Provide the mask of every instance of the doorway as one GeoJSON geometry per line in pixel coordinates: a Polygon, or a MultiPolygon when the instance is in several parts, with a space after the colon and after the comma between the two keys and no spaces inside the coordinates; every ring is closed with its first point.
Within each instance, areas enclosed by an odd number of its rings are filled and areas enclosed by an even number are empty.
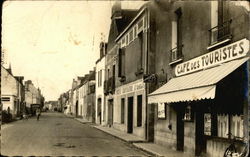
{"type": "Polygon", "coordinates": [[[128,110],[127,114],[128,112],[127,116],[128,114],[127,121],[127,133],[133,133],[133,97],[128,97],[128,110]]]}
{"type": "Polygon", "coordinates": [[[195,130],[195,154],[196,156],[200,156],[202,152],[202,151],[206,149],[206,143],[204,139],[204,113],[201,112],[203,111],[199,111],[195,114],[196,116],[195,121],[196,125],[195,130]]]}
{"type": "Polygon", "coordinates": [[[101,111],[101,107],[102,99],[100,98],[98,98],[97,111],[98,116],[97,114],[97,120],[99,120],[98,123],[101,124],[101,118],[102,116],[101,111]]]}
{"type": "Polygon", "coordinates": [[[76,117],[78,117],[78,101],[76,101],[76,112],[75,110],[76,114],[75,112],[76,117]]]}
{"type": "Polygon", "coordinates": [[[113,99],[109,99],[111,100],[108,100],[108,124],[110,128],[113,124],[113,99]]]}
{"type": "Polygon", "coordinates": [[[184,109],[179,107],[177,110],[177,150],[179,151],[183,151],[184,149],[184,124],[183,119],[184,113],[184,109]]]}

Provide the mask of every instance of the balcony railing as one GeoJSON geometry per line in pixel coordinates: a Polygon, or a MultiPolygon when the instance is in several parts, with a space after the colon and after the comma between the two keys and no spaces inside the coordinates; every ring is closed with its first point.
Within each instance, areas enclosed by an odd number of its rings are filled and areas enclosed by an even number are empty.
{"type": "Polygon", "coordinates": [[[223,23],[222,24],[212,28],[209,30],[210,36],[210,45],[213,45],[217,43],[231,38],[230,25],[232,21],[233,20],[228,20],[230,21],[227,21],[223,23]]]}
{"type": "Polygon", "coordinates": [[[183,45],[179,45],[181,46],[178,46],[170,50],[170,63],[172,63],[179,60],[183,58],[182,51],[182,49],[183,45]]]}
{"type": "Polygon", "coordinates": [[[113,77],[109,78],[109,79],[104,81],[104,90],[105,94],[112,93],[116,92],[115,91],[115,77],[113,77]]]}

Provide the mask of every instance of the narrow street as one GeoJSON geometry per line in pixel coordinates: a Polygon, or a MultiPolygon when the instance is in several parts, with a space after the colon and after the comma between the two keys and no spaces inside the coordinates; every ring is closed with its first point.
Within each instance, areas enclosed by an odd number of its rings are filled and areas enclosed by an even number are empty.
{"type": "Polygon", "coordinates": [[[38,122],[35,117],[33,117],[27,120],[21,120],[11,123],[3,125],[1,129],[1,155],[12,156],[18,155],[19,156],[95,156],[147,156],[147,154],[137,149],[122,141],[111,136],[92,127],[87,124],[82,124],[72,118],[69,118],[62,114],[58,113],[49,112],[47,113],[43,113],[38,122]]]}

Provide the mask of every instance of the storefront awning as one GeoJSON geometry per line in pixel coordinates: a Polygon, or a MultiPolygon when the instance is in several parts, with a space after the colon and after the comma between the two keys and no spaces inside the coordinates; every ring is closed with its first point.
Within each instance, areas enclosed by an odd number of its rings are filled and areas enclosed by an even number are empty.
{"type": "Polygon", "coordinates": [[[215,95],[216,83],[217,83],[225,77],[235,70],[249,59],[249,57],[245,58],[244,58],[228,62],[212,68],[201,71],[186,75],[178,77],[172,79],[164,85],[155,91],[149,94],[148,99],[148,103],[166,103],[186,101],[191,101],[205,99],[214,99],[215,95]]]}

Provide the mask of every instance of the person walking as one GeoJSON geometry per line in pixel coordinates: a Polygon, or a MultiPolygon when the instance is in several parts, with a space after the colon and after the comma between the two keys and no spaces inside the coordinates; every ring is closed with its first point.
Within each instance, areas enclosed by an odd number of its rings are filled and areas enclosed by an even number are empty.
{"type": "Polygon", "coordinates": [[[38,108],[36,111],[37,121],[39,121],[40,113],[41,115],[41,110],[38,108]]]}

